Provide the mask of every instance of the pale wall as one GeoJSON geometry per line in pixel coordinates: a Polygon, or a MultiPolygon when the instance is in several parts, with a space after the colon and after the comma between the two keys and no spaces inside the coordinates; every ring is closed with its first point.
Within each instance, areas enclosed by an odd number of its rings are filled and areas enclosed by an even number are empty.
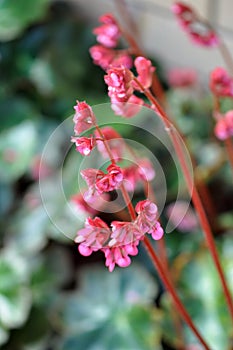
{"type": "MultiPolygon", "coordinates": [[[[141,45],[147,54],[154,55],[161,60],[166,68],[174,67],[191,66],[197,69],[201,74],[204,79],[208,77],[210,70],[217,66],[224,66],[224,63],[218,50],[199,47],[191,44],[188,38],[178,25],[170,9],[173,0],[125,0],[136,20],[139,28],[141,45]]],[[[218,31],[221,35],[232,53],[233,55],[233,0],[187,0],[186,3],[193,5],[200,14],[208,19],[211,23],[215,25],[218,31]]],[[[114,4],[114,0],[71,0],[77,4],[78,11],[88,18],[93,19],[93,25],[97,23],[98,16],[108,11],[112,11],[116,14],[116,8],[114,4]]]]}

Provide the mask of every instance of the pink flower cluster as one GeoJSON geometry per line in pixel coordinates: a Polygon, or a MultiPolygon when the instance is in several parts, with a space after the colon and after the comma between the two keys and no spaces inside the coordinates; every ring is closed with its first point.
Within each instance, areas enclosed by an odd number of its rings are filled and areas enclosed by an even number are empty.
{"type": "Polygon", "coordinates": [[[211,72],[210,77],[210,88],[213,94],[214,94],[219,97],[233,97],[233,78],[229,76],[228,72],[223,68],[219,67],[217,67],[211,72]]]}
{"type": "Polygon", "coordinates": [[[231,110],[229,111],[220,117],[216,124],[214,131],[217,138],[221,140],[225,140],[230,137],[233,136],[233,110],[231,110]]]}
{"type": "Polygon", "coordinates": [[[107,70],[111,66],[117,67],[118,66],[122,66],[128,68],[132,68],[132,59],[126,50],[114,50],[118,44],[119,39],[121,35],[121,32],[117,22],[112,14],[105,14],[98,19],[101,25],[93,30],[93,32],[96,36],[97,41],[100,45],[95,45],[90,48],[90,54],[94,62],[94,64],[99,65],[102,69],[107,70]]]}
{"type": "MultiPolygon", "coordinates": [[[[133,94],[134,90],[142,91],[141,87],[137,83],[133,74],[130,70],[124,67],[113,67],[109,69],[108,68],[107,73],[104,77],[105,82],[108,86],[108,94],[111,100],[112,109],[119,115],[127,117],[131,117],[137,113],[138,113],[141,107],[144,103],[142,99],[133,94]]],[[[135,67],[137,72],[137,81],[142,85],[143,89],[147,89],[151,86],[152,82],[153,73],[155,70],[151,63],[151,61],[143,57],[137,57],[134,62],[135,67]]]]}
{"type": "Polygon", "coordinates": [[[89,256],[94,252],[100,250],[105,254],[106,261],[106,265],[111,273],[114,270],[115,266],[126,267],[130,265],[131,261],[129,255],[133,256],[137,255],[139,242],[144,239],[144,235],[147,233],[151,234],[152,238],[156,240],[160,239],[163,235],[163,230],[160,224],[157,220],[157,206],[152,202],[148,200],[137,202],[135,209],[138,215],[134,221],[130,222],[125,222],[113,221],[110,229],[104,221],[97,217],[93,219],[89,218],[86,220],[85,227],[77,232],[75,240],[76,243],[80,243],[78,248],[80,253],[85,256],[89,256]]]}
{"type": "Polygon", "coordinates": [[[101,194],[106,192],[110,192],[118,188],[119,188],[122,183],[123,179],[123,175],[122,171],[120,167],[114,164],[111,164],[107,169],[107,174],[100,170],[91,168],[81,171],[81,175],[86,182],[88,186],[88,191],[84,194],[84,198],[88,201],[90,202],[96,194],[101,194]]]}
{"type": "Polygon", "coordinates": [[[209,24],[205,22],[196,14],[192,8],[182,2],[175,2],[172,6],[172,11],[176,16],[181,27],[190,37],[193,42],[200,45],[204,46],[213,47],[219,45],[219,39],[215,31],[211,28],[209,24]]]}
{"type": "MultiPolygon", "coordinates": [[[[155,172],[148,158],[139,160],[137,165],[122,169],[115,162],[122,159],[125,144],[122,138],[113,128],[109,127],[99,128],[92,110],[85,102],[78,102],[75,107],[74,126],[74,131],[76,136],[71,139],[76,145],[76,150],[85,156],[89,155],[95,145],[97,145],[98,149],[104,158],[111,158],[111,164],[107,167],[106,172],[98,169],[90,168],[81,171],[81,175],[87,184],[88,188],[84,195],[78,194],[70,198],[78,210],[92,215],[96,214],[103,204],[102,196],[108,196],[108,193],[121,187],[124,186],[124,191],[128,189],[133,190],[139,180],[144,181],[150,181],[155,177],[155,172]],[[94,133],[88,137],[79,136],[79,133],[86,131],[91,127],[95,127],[94,133]],[[92,203],[97,204],[97,208],[93,209],[89,204],[92,203]]],[[[116,264],[121,267],[127,267],[131,262],[130,256],[135,256],[138,252],[138,246],[140,241],[144,239],[144,235],[149,232],[154,240],[160,239],[163,235],[163,230],[157,219],[157,206],[147,199],[138,203],[135,208],[137,215],[135,219],[131,222],[119,221],[113,221],[110,228],[100,217],[91,218],[87,218],[84,228],[78,231],[75,240],[79,245],[79,250],[80,254],[87,256],[99,250],[104,253],[106,260],[106,265],[112,272],[116,264]]],[[[133,94],[134,87],[132,85],[132,73],[123,68],[115,68],[111,75],[107,79],[111,87],[110,91],[121,99],[127,99],[129,94],[133,94]]],[[[150,80],[148,75],[152,73],[153,69],[147,64],[146,74],[144,70],[140,71],[141,84],[148,85],[150,80]]]]}

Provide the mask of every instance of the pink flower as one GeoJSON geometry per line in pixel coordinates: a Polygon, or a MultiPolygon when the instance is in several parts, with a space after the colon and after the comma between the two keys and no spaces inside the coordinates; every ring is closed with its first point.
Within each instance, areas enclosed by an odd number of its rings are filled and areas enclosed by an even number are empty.
{"type": "Polygon", "coordinates": [[[233,110],[231,110],[226,113],[226,114],[222,116],[222,118],[217,121],[214,131],[217,138],[221,140],[225,140],[229,137],[233,136],[233,110]]]}
{"type": "Polygon", "coordinates": [[[122,183],[123,179],[123,175],[122,171],[120,167],[114,164],[111,164],[107,169],[109,176],[111,185],[115,187],[115,186],[119,186],[122,183]]]}
{"type": "Polygon", "coordinates": [[[228,138],[228,134],[227,125],[225,119],[226,118],[221,118],[223,119],[218,120],[215,126],[214,131],[214,132],[216,136],[219,140],[226,140],[228,138]]]}
{"type": "Polygon", "coordinates": [[[107,168],[108,174],[97,180],[95,186],[98,192],[98,193],[109,192],[114,190],[118,188],[121,184],[123,180],[123,174],[120,168],[120,167],[117,166],[113,164],[112,164],[107,168]]]}
{"type": "Polygon", "coordinates": [[[99,22],[104,24],[94,29],[93,32],[97,37],[97,41],[101,44],[107,47],[112,48],[117,46],[118,40],[121,34],[120,30],[116,21],[114,17],[110,14],[105,14],[99,18],[99,22]]]}
{"type": "Polygon", "coordinates": [[[140,98],[134,95],[132,95],[128,100],[127,102],[112,102],[111,106],[114,112],[118,115],[120,115],[127,118],[130,118],[136,115],[141,109],[141,107],[144,103],[144,101],[140,98]]]}
{"type": "MultiPolygon", "coordinates": [[[[119,161],[122,157],[124,148],[124,142],[121,136],[116,130],[111,127],[106,126],[108,127],[104,127],[100,129],[111,151],[113,157],[115,161],[119,161]]],[[[104,144],[102,140],[97,140],[97,147],[99,151],[103,157],[109,159],[109,155],[104,144]]],[[[96,138],[101,137],[97,129],[95,132],[96,138]]]]}
{"type": "Polygon", "coordinates": [[[188,202],[181,200],[170,204],[169,205],[166,209],[166,214],[171,222],[176,227],[181,231],[188,232],[186,231],[191,231],[195,230],[198,226],[198,220],[194,211],[191,207],[190,207],[188,202]]]}
{"type": "Polygon", "coordinates": [[[83,178],[86,182],[88,186],[88,190],[83,194],[85,201],[90,202],[94,200],[96,193],[96,182],[104,177],[105,175],[103,171],[96,169],[90,168],[88,169],[82,170],[80,173],[83,178]]]}
{"type": "Polygon", "coordinates": [[[96,190],[100,195],[104,192],[109,192],[114,190],[118,188],[121,184],[123,180],[123,174],[121,170],[117,165],[113,164],[111,164],[107,169],[108,173],[106,174],[100,170],[90,168],[85,170],[81,171],[81,175],[87,183],[88,187],[88,190],[84,195],[85,200],[89,202],[95,194],[96,190]]]}
{"type": "Polygon", "coordinates": [[[102,178],[105,174],[100,170],[91,168],[87,169],[85,169],[80,172],[82,177],[86,181],[88,186],[90,187],[94,186],[97,180],[102,178]]]}
{"type": "Polygon", "coordinates": [[[110,272],[112,272],[114,269],[116,264],[121,267],[126,267],[130,265],[131,261],[130,256],[129,258],[127,250],[125,246],[121,247],[119,247],[107,248],[103,250],[105,255],[106,261],[105,265],[108,267],[110,272]]]}
{"type": "Polygon", "coordinates": [[[111,223],[112,231],[107,224],[97,217],[93,219],[89,218],[86,221],[85,228],[78,231],[75,240],[76,243],[80,243],[78,248],[80,253],[85,256],[91,255],[93,251],[100,250],[104,252],[106,260],[106,265],[111,273],[114,270],[115,266],[126,267],[130,265],[131,261],[129,255],[134,256],[138,254],[138,246],[140,241],[144,239],[144,234],[147,232],[156,240],[160,239],[163,235],[163,230],[160,224],[156,219],[157,210],[157,206],[149,200],[145,200],[138,203],[135,209],[139,216],[133,222],[126,222],[114,221],[111,223]]]}
{"type": "Polygon", "coordinates": [[[233,80],[229,75],[225,69],[220,67],[217,67],[211,72],[210,77],[210,88],[213,93],[218,96],[227,97],[225,96],[232,97],[233,97],[233,80]]]}
{"type": "Polygon", "coordinates": [[[154,179],[155,175],[155,171],[149,159],[144,158],[139,160],[137,166],[138,164],[138,174],[140,178],[144,181],[151,181],[154,179]]]}
{"type": "Polygon", "coordinates": [[[95,140],[92,135],[91,137],[77,137],[79,138],[73,137],[72,136],[71,141],[75,143],[76,147],[76,150],[81,154],[85,156],[91,155],[90,154],[95,145],[95,140]]]}
{"type": "Polygon", "coordinates": [[[152,226],[148,232],[148,234],[149,232],[154,240],[158,240],[161,239],[164,233],[163,227],[162,229],[160,222],[159,224],[158,220],[155,225],[152,226]]]}
{"type": "MultiPolygon", "coordinates": [[[[146,90],[147,89],[151,86],[152,82],[153,74],[155,70],[155,67],[153,67],[151,61],[143,57],[137,57],[134,62],[134,64],[136,68],[138,74],[137,79],[143,86],[146,90]]],[[[135,89],[139,90],[140,92],[140,89],[137,84],[134,84],[135,89]]]]}
{"type": "Polygon", "coordinates": [[[95,117],[91,107],[85,102],[81,102],[77,101],[77,105],[75,107],[74,105],[75,113],[73,120],[75,124],[74,129],[75,134],[78,135],[82,132],[87,130],[91,127],[95,125],[95,117]]]}
{"type": "Polygon", "coordinates": [[[92,58],[95,64],[99,66],[104,70],[107,70],[110,66],[113,61],[115,56],[115,52],[113,49],[107,48],[101,45],[95,45],[91,47],[89,51],[92,58]]]}
{"type": "Polygon", "coordinates": [[[192,86],[197,82],[197,73],[194,69],[188,68],[174,68],[169,71],[168,78],[169,85],[175,88],[179,87],[180,88],[192,86]]]}
{"type": "Polygon", "coordinates": [[[95,64],[99,66],[104,70],[106,70],[112,67],[122,67],[122,66],[129,69],[132,67],[133,63],[131,56],[125,53],[120,50],[115,50],[108,48],[105,47],[101,45],[95,45],[91,47],[89,51],[94,63],[95,64]]]}
{"type": "Polygon", "coordinates": [[[200,22],[195,22],[189,25],[189,34],[193,42],[202,46],[215,47],[219,45],[219,39],[217,35],[207,24],[200,22]]]}
{"type": "Polygon", "coordinates": [[[124,185],[127,191],[131,192],[134,191],[138,180],[137,166],[136,165],[132,165],[122,169],[123,173],[124,183],[124,185]]]}
{"type": "Polygon", "coordinates": [[[135,209],[138,214],[137,220],[137,224],[140,228],[143,234],[144,233],[150,233],[154,226],[157,222],[157,216],[158,210],[156,204],[155,204],[149,200],[145,200],[138,202],[135,208],[135,209]]]}
{"type": "Polygon", "coordinates": [[[112,62],[111,63],[112,67],[123,67],[127,69],[131,69],[133,65],[133,61],[131,56],[119,50],[115,53],[115,56],[112,62]]]}
{"type": "Polygon", "coordinates": [[[127,222],[113,221],[111,224],[112,230],[111,239],[109,243],[109,246],[113,246],[126,245],[131,244],[137,242],[142,238],[143,234],[140,230],[140,229],[135,222],[127,222]]]}
{"type": "Polygon", "coordinates": [[[181,2],[177,2],[172,5],[172,11],[176,16],[180,25],[187,33],[190,37],[193,42],[200,45],[204,46],[213,47],[219,45],[219,39],[217,35],[211,27],[207,23],[203,22],[201,18],[196,14],[192,8],[181,2]]]}
{"type": "Polygon", "coordinates": [[[94,251],[96,251],[104,247],[110,236],[111,232],[109,228],[106,223],[96,216],[94,219],[90,218],[87,218],[85,224],[85,228],[82,229],[78,231],[75,240],[76,243],[81,243],[79,246],[79,250],[80,254],[85,255],[89,255],[94,251]]]}
{"type": "Polygon", "coordinates": [[[113,67],[108,70],[106,75],[104,77],[105,82],[108,86],[108,90],[110,98],[111,98],[112,102],[124,102],[128,101],[128,100],[133,93],[133,88],[131,83],[133,79],[133,75],[130,70],[129,70],[125,68],[113,67]]]}
{"type": "Polygon", "coordinates": [[[141,159],[139,160],[137,165],[134,164],[130,166],[123,169],[124,184],[127,190],[130,191],[134,191],[136,184],[140,181],[148,181],[146,182],[153,180],[155,176],[155,171],[151,163],[148,159],[144,158],[146,159],[141,159]]]}

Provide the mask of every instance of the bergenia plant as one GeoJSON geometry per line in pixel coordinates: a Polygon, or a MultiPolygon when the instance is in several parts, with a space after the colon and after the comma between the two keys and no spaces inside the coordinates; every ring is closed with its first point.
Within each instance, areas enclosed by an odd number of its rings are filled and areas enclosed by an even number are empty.
{"type": "MultiPolygon", "coordinates": [[[[160,223],[156,201],[148,197],[145,191],[145,198],[133,205],[129,193],[134,190],[139,182],[146,184],[154,181],[156,172],[149,159],[136,159],[136,165],[126,166],[121,163],[125,153],[130,147],[117,130],[109,126],[100,127],[96,117],[90,105],[83,101],[77,101],[74,117],[74,135],[71,139],[80,154],[87,158],[96,148],[108,165],[105,170],[93,168],[83,169],[80,174],[88,186],[81,199],[79,195],[73,197],[73,202],[80,207],[90,215],[86,220],[84,227],[78,231],[75,238],[80,254],[87,256],[99,251],[105,255],[105,264],[112,273],[115,267],[126,267],[130,265],[132,256],[138,255],[138,245],[143,243],[164,285],[170,293],[175,307],[180,315],[192,330],[204,349],[210,349],[209,345],[195,325],[180,299],[173,282],[166,259],[166,248],[163,239],[164,231],[160,223]],[[116,190],[121,192],[128,212],[126,220],[105,221],[96,215],[99,211],[90,209],[92,203],[100,203],[105,195],[109,200],[116,190]],[[152,245],[152,240],[158,240],[159,249],[164,251],[164,259],[159,258],[152,245]]],[[[208,192],[203,179],[195,179],[194,184],[186,157],[182,148],[182,142],[188,147],[185,137],[175,126],[164,107],[163,94],[157,80],[156,69],[128,32],[124,31],[112,14],[106,14],[100,17],[100,26],[94,29],[98,44],[89,49],[95,65],[99,65],[105,72],[104,79],[107,86],[112,109],[118,117],[133,118],[144,105],[160,118],[172,143],[181,167],[196,213],[192,212],[192,225],[196,226],[198,217],[208,248],[219,276],[230,313],[233,320],[233,302],[219,258],[212,232],[212,225],[206,213],[206,208],[208,200],[208,192]],[[122,35],[129,43],[129,48],[119,49],[118,45],[122,35]]],[[[216,121],[214,132],[220,140],[229,140],[233,133],[233,111],[221,112],[221,99],[227,97],[233,97],[233,80],[224,68],[217,68],[211,73],[210,82],[210,88],[213,94],[215,103],[214,114],[216,121]]],[[[173,3],[172,9],[182,28],[190,37],[192,41],[200,45],[208,47],[221,46],[222,42],[214,29],[195,12],[192,8],[181,2],[173,3]]],[[[189,151],[194,168],[197,162],[191,151],[189,151]]],[[[188,221],[183,223],[184,228],[188,221]]],[[[192,75],[192,81],[196,78],[192,75]]],[[[230,154],[230,142],[228,148],[230,154]]]]}

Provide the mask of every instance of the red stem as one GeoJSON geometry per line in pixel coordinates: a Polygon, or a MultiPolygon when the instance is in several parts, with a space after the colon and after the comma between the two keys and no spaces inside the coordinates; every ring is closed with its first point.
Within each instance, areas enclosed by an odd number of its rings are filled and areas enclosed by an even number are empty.
{"type": "MultiPolygon", "coordinates": [[[[130,46],[130,51],[132,55],[139,56],[145,56],[134,37],[127,31],[120,26],[120,24],[118,24],[119,27],[122,34],[123,35],[130,46]]],[[[158,98],[160,102],[161,102],[163,106],[166,106],[166,99],[163,87],[162,86],[155,71],[153,75],[152,83],[152,87],[151,87],[153,92],[158,98]]]]}
{"type": "Polygon", "coordinates": [[[179,311],[180,314],[184,321],[188,324],[190,328],[199,340],[200,342],[206,350],[210,350],[210,349],[205,341],[195,326],[191,318],[184,307],[179,298],[172,284],[167,276],[166,271],[155,253],[149,239],[145,236],[143,243],[149,255],[150,256],[157,271],[166,288],[172,296],[174,303],[179,311]]]}
{"type": "Polygon", "coordinates": [[[181,166],[188,189],[192,198],[193,203],[197,212],[202,227],[204,232],[206,241],[218,273],[223,289],[224,293],[229,309],[233,321],[233,304],[230,292],[228,288],[222,268],[220,262],[215,244],[213,237],[211,228],[209,223],[201,200],[198,191],[193,183],[185,157],[183,153],[181,145],[174,128],[168,117],[166,113],[159,104],[152,94],[147,90],[145,90],[138,80],[135,77],[134,81],[135,80],[149,100],[155,106],[158,111],[159,115],[163,121],[170,132],[169,134],[181,166]]]}
{"type": "Polygon", "coordinates": [[[232,169],[233,172],[233,145],[232,140],[229,136],[229,138],[227,138],[224,142],[226,150],[228,154],[228,157],[230,165],[232,169]]]}
{"type": "MultiPolygon", "coordinates": [[[[169,275],[167,267],[163,267],[156,255],[152,246],[149,239],[145,235],[143,242],[155,266],[164,285],[170,293],[178,310],[187,324],[192,330],[197,337],[203,345],[206,350],[210,350],[202,337],[199,333],[192,321],[190,317],[179,298],[174,287],[173,287],[172,283],[167,276],[167,274],[169,275]]],[[[123,184],[122,184],[120,188],[132,220],[135,220],[137,216],[136,215],[135,210],[133,206],[129,196],[123,184]]],[[[97,124],[94,125],[102,138],[107,151],[111,160],[114,165],[115,161],[111,151],[101,130],[97,124]]]]}

